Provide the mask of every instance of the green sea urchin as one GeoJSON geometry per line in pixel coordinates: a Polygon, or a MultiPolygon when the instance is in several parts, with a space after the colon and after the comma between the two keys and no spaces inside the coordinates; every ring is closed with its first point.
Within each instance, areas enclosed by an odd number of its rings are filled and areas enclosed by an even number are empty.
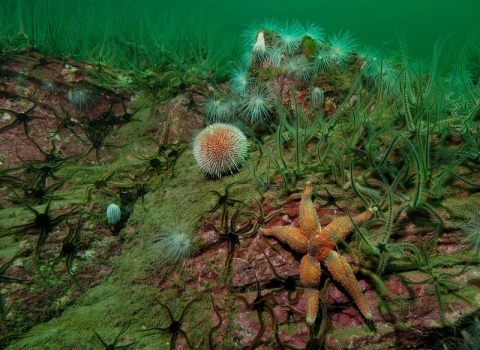
{"type": "Polygon", "coordinates": [[[117,204],[111,203],[107,208],[106,213],[107,219],[110,224],[114,225],[121,221],[121,210],[119,206],[117,204]]]}

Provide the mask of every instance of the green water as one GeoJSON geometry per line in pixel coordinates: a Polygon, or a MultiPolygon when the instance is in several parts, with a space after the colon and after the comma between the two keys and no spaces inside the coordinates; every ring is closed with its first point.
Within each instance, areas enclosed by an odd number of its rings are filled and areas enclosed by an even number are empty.
{"type": "Polygon", "coordinates": [[[247,0],[218,1],[214,0],[195,1],[191,0],[165,1],[145,0],[132,1],[128,0],[87,1],[45,0],[33,1],[1,0],[0,7],[4,13],[4,19],[8,20],[22,3],[31,8],[36,3],[39,9],[36,15],[44,20],[47,6],[56,10],[65,8],[65,13],[75,19],[81,24],[87,25],[91,19],[100,24],[113,16],[124,15],[137,26],[145,26],[144,14],[154,27],[161,26],[166,16],[174,13],[181,27],[183,19],[195,14],[202,14],[208,22],[220,25],[223,30],[217,34],[228,40],[235,40],[250,22],[273,18],[283,21],[297,20],[303,23],[310,21],[322,27],[327,35],[342,30],[350,30],[361,43],[378,48],[386,48],[394,50],[398,48],[398,35],[407,43],[409,50],[416,55],[423,56],[430,54],[436,39],[452,35],[456,41],[464,42],[465,38],[477,25],[477,16],[480,11],[480,2],[475,0],[450,1],[446,0],[369,0],[283,1],[265,0],[267,1],[247,0]]]}
{"type": "MultiPolygon", "coordinates": [[[[429,0],[343,0],[311,1],[257,1],[253,0],[241,1],[208,1],[203,1],[200,9],[210,14],[228,18],[227,26],[231,28],[232,32],[242,29],[244,23],[271,17],[280,19],[282,21],[296,19],[302,22],[311,21],[324,28],[327,34],[341,30],[350,30],[362,42],[379,48],[385,45],[390,48],[397,48],[397,33],[405,37],[411,50],[421,55],[430,53],[433,44],[438,38],[452,34],[461,38],[472,31],[478,24],[477,16],[480,10],[480,2],[473,0],[450,1],[446,0],[433,1],[429,0]]],[[[181,12],[183,8],[195,8],[198,2],[189,0],[177,1],[175,10],[181,12]]]]}

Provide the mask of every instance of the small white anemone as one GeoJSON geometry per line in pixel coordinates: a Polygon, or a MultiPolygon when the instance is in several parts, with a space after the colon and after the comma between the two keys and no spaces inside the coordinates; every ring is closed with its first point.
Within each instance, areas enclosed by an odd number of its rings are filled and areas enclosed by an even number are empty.
{"type": "Polygon", "coordinates": [[[176,264],[184,260],[189,257],[194,253],[195,249],[192,243],[192,233],[182,230],[174,230],[170,232],[162,234],[157,237],[158,239],[149,249],[153,251],[157,254],[160,263],[176,264]]]}
{"type": "Polygon", "coordinates": [[[253,77],[249,76],[248,69],[242,66],[237,66],[231,70],[231,76],[230,83],[231,89],[235,94],[240,95],[244,94],[253,81],[253,77]]]}
{"type": "Polygon", "coordinates": [[[278,32],[281,30],[282,26],[281,22],[277,19],[273,18],[266,18],[260,23],[261,29],[266,30],[273,32],[278,32]]]}
{"type": "Polygon", "coordinates": [[[328,48],[324,46],[322,46],[318,48],[317,49],[313,56],[315,64],[316,65],[318,70],[322,72],[326,71],[332,67],[333,63],[330,57],[328,48]]]}
{"type": "Polygon", "coordinates": [[[284,55],[282,49],[277,45],[274,46],[270,48],[267,48],[267,54],[266,61],[272,66],[276,67],[280,67],[281,66],[284,55]]]}
{"type": "Polygon", "coordinates": [[[377,88],[381,86],[385,89],[394,92],[396,88],[395,85],[400,86],[396,83],[398,82],[398,78],[401,73],[400,69],[401,65],[399,58],[392,54],[386,53],[380,53],[378,57],[373,57],[365,61],[362,71],[363,75],[367,78],[373,80],[374,84],[377,88]]]}
{"type": "Polygon", "coordinates": [[[284,63],[283,67],[286,72],[288,76],[292,77],[296,80],[303,82],[307,81],[313,76],[315,69],[315,65],[311,62],[303,55],[298,55],[300,56],[295,56],[290,58],[284,63]]]}
{"type": "Polygon", "coordinates": [[[86,88],[79,87],[69,90],[67,93],[67,100],[77,109],[83,111],[93,106],[96,102],[94,92],[86,88]]]}
{"type": "Polygon", "coordinates": [[[231,120],[234,115],[236,108],[235,101],[227,96],[217,94],[213,93],[209,93],[204,99],[201,104],[203,114],[205,118],[209,123],[226,122],[231,120]]]}

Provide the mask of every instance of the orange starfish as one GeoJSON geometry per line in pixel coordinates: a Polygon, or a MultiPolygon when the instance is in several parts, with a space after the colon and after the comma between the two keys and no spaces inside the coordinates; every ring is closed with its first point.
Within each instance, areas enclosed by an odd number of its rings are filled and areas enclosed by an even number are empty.
{"type": "Polygon", "coordinates": [[[305,254],[300,263],[300,280],[305,288],[306,308],[306,319],[309,324],[314,324],[318,310],[320,297],[320,293],[317,288],[320,281],[321,271],[320,263],[323,263],[330,273],[333,279],[339,283],[351,297],[364,317],[368,320],[372,320],[372,315],[366,299],[347,261],[333,249],[337,240],[345,237],[358,225],[368,220],[372,215],[373,210],[369,209],[355,217],[341,217],[336,219],[323,229],[320,227],[318,216],[311,199],[312,188],[311,183],[307,182],[299,207],[299,228],[288,226],[277,226],[266,229],[260,229],[259,232],[265,236],[272,236],[291,247],[294,251],[305,254]]]}

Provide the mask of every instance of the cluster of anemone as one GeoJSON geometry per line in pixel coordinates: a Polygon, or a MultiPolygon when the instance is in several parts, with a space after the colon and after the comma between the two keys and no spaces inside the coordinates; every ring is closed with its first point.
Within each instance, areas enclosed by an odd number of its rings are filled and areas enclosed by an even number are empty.
{"type": "Polygon", "coordinates": [[[247,77],[244,77],[249,80],[246,82],[240,82],[236,79],[232,77],[231,86],[232,93],[210,93],[203,99],[202,106],[203,114],[208,124],[237,121],[240,119],[253,124],[266,122],[273,114],[274,102],[269,89],[266,85],[255,82],[247,77]]]}
{"type": "Polygon", "coordinates": [[[298,54],[305,38],[309,38],[315,47],[324,43],[324,35],[321,28],[311,23],[307,23],[305,27],[301,25],[298,21],[287,22],[281,26],[278,21],[272,20],[267,20],[262,23],[252,23],[244,33],[245,43],[246,48],[243,61],[247,64],[257,64],[266,62],[271,65],[279,67],[283,57],[289,57],[298,54]]]}
{"type": "MultiPolygon", "coordinates": [[[[311,22],[303,26],[297,21],[287,22],[283,24],[275,20],[266,20],[262,22],[253,22],[243,34],[245,46],[242,63],[231,69],[229,83],[230,93],[210,93],[203,101],[203,113],[208,123],[233,122],[240,119],[252,123],[264,123],[274,114],[275,103],[269,88],[262,81],[255,78],[258,70],[270,67],[274,73],[283,75],[300,84],[306,85],[311,82],[319,71],[325,71],[334,67],[345,68],[352,60],[358,43],[349,32],[334,34],[326,40],[322,29],[311,22]]],[[[312,96],[312,100],[317,110],[323,103],[323,95],[317,89],[312,96]]]]}
{"type": "Polygon", "coordinates": [[[202,102],[202,106],[203,114],[208,123],[228,122],[234,119],[236,108],[236,100],[227,95],[223,95],[219,93],[214,93],[212,92],[207,95],[202,102]]]}
{"type": "MultiPolygon", "coordinates": [[[[351,62],[358,44],[349,31],[331,35],[326,42],[322,28],[308,22],[304,27],[296,21],[286,22],[282,27],[276,22],[271,21],[267,23],[253,23],[244,34],[246,46],[244,57],[244,65],[262,65],[266,64],[271,66],[287,68],[287,74],[292,75],[297,69],[298,63],[302,63],[301,72],[309,74],[315,65],[317,71],[325,71],[334,67],[344,68],[351,62]],[[295,60],[298,55],[302,55],[307,58],[295,60]],[[295,63],[295,68],[291,66],[295,63]]],[[[303,74],[302,79],[306,79],[303,74]]]]}

